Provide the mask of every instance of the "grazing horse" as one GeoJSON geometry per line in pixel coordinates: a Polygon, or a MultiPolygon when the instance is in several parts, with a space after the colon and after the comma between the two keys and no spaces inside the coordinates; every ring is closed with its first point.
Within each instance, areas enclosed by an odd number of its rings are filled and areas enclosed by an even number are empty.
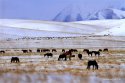
{"type": "Polygon", "coordinates": [[[47,56],[49,59],[49,57],[53,57],[53,54],[51,53],[47,53],[43,55],[45,56],[43,57],[47,56]]]}
{"type": "Polygon", "coordinates": [[[62,52],[65,52],[65,49],[62,49],[62,52]]]}
{"type": "Polygon", "coordinates": [[[5,53],[5,51],[3,50],[1,50],[0,53],[5,53]]]}
{"type": "Polygon", "coordinates": [[[104,52],[108,52],[108,48],[104,48],[103,50],[104,52]]]}
{"type": "Polygon", "coordinates": [[[50,52],[50,50],[48,49],[43,49],[40,51],[45,52],[50,52]]]}
{"type": "Polygon", "coordinates": [[[91,51],[87,51],[88,56],[91,55],[92,57],[93,52],[91,51]]]}
{"type": "Polygon", "coordinates": [[[68,51],[67,51],[64,53],[59,55],[58,61],[60,61],[61,58],[62,60],[65,59],[65,61],[66,61],[68,57],[70,61],[72,56],[72,51],[70,50],[68,51]]]}
{"type": "Polygon", "coordinates": [[[73,57],[75,57],[75,55],[70,56],[73,57]]]}
{"type": "Polygon", "coordinates": [[[69,49],[73,52],[78,52],[78,50],[76,49],[69,49]]]}
{"type": "Polygon", "coordinates": [[[28,50],[23,50],[22,49],[23,53],[28,53],[28,50]]]}
{"type": "Polygon", "coordinates": [[[12,57],[11,59],[11,63],[19,63],[20,62],[18,57],[12,57]]]}
{"type": "Polygon", "coordinates": [[[91,52],[95,54],[95,57],[96,55],[100,56],[100,51],[93,51],[91,52]]]}
{"type": "Polygon", "coordinates": [[[102,52],[102,49],[97,50],[101,52],[102,52]]]}
{"type": "Polygon", "coordinates": [[[32,51],[33,50],[29,49],[29,52],[32,53],[32,51]]]}
{"type": "Polygon", "coordinates": [[[82,54],[78,54],[78,57],[81,61],[82,59],[82,54]]]}
{"type": "Polygon", "coordinates": [[[89,55],[87,56],[91,55],[92,57],[92,51],[89,51],[89,49],[84,49],[83,52],[85,52],[89,55]]]}
{"type": "Polygon", "coordinates": [[[57,52],[57,50],[56,49],[52,49],[52,52],[57,52]]]}
{"type": "Polygon", "coordinates": [[[90,69],[90,66],[93,66],[93,70],[96,69],[98,69],[98,62],[97,64],[96,60],[89,60],[87,65],[87,69],[90,69]]]}
{"type": "Polygon", "coordinates": [[[88,49],[84,49],[83,52],[88,52],[90,50],[88,49]]]}
{"type": "Polygon", "coordinates": [[[38,54],[40,52],[42,51],[39,49],[37,49],[38,54]]]}

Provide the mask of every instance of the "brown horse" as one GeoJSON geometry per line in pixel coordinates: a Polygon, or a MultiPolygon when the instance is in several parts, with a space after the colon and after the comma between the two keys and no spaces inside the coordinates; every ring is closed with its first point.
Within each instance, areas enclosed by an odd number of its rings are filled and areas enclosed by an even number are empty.
{"type": "Polygon", "coordinates": [[[72,50],[70,50],[65,52],[64,53],[59,55],[59,57],[58,60],[60,61],[61,58],[63,60],[64,59],[66,61],[68,57],[70,61],[72,56],[72,50]],[[65,59],[64,58],[65,58],[65,59]]]}

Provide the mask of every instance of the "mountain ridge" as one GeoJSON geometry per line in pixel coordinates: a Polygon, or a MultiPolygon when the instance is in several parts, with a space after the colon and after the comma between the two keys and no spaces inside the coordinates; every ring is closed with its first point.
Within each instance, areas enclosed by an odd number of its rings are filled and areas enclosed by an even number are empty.
{"type": "Polygon", "coordinates": [[[52,21],[67,22],[79,21],[90,20],[94,20],[109,19],[125,19],[125,8],[123,7],[120,9],[112,8],[108,8],[98,11],[94,13],[89,13],[87,16],[83,17],[84,15],[79,11],[82,11],[78,8],[72,8],[74,9],[68,8],[63,10],[58,13],[52,20],[52,21]]]}

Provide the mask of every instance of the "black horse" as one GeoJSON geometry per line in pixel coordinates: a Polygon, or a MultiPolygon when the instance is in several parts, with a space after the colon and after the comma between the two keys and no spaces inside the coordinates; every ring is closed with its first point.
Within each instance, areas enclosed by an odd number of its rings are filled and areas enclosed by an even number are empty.
{"type": "Polygon", "coordinates": [[[95,57],[96,55],[100,56],[100,51],[93,51],[91,52],[95,54],[95,57]]]}
{"type": "Polygon", "coordinates": [[[57,52],[57,50],[56,49],[52,49],[52,52],[57,52]]]}
{"type": "Polygon", "coordinates": [[[96,69],[98,70],[98,62],[97,64],[96,60],[89,60],[87,65],[87,69],[90,69],[90,66],[93,66],[93,70],[96,69]]]}
{"type": "Polygon", "coordinates": [[[62,49],[62,52],[65,52],[65,49],[62,49]]]}
{"type": "Polygon", "coordinates": [[[84,49],[83,52],[87,53],[89,57],[91,55],[92,57],[93,52],[91,51],[88,50],[90,49],[84,49]]]}
{"type": "Polygon", "coordinates": [[[28,50],[23,50],[22,49],[23,53],[28,53],[28,50]]]}
{"type": "Polygon", "coordinates": [[[68,57],[70,61],[72,56],[72,51],[70,50],[68,51],[66,51],[66,52],[59,55],[58,61],[63,60],[65,60],[66,61],[68,57]]]}
{"type": "Polygon", "coordinates": [[[102,49],[97,50],[101,52],[102,52],[102,49]]]}
{"type": "Polygon", "coordinates": [[[58,61],[63,60],[67,61],[65,60],[67,60],[67,55],[63,53],[64,54],[60,54],[58,60],[58,61]]]}
{"type": "Polygon", "coordinates": [[[76,49],[69,49],[73,52],[78,52],[78,50],[76,49]]]}
{"type": "Polygon", "coordinates": [[[82,59],[82,54],[78,54],[78,57],[81,61],[82,59]]]}
{"type": "Polygon", "coordinates": [[[83,52],[88,52],[90,50],[88,49],[84,49],[83,52]]]}
{"type": "Polygon", "coordinates": [[[3,50],[1,50],[0,53],[5,53],[5,51],[3,50]]]}
{"type": "Polygon", "coordinates": [[[93,52],[91,51],[87,51],[88,56],[92,55],[90,56],[92,56],[93,52]]]}
{"type": "Polygon", "coordinates": [[[108,48],[104,48],[103,51],[104,52],[108,52],[108,48]]]}
{"type": "Polygon", "coordinates": [[[71,57],[75,57],[75,55],[71,55],[71,57]]]}
{"type": "Polygon", "coordinates": [[[12,57],[11,59],[11,63],[19,63],[20,61],[18,57],[12,57]]]}
{"type": "Polygon", "coordinates": [[[50,50],[48,49],[42,49],[41,52],[50,52],[50,50]]]}
{"type": "Polygon", "coordinates": [[[49,59],[49,57],[53,57],[53,54],[51,53],[47,53],[43,55],[45,56],[43,57],[47,56],[49,59]]]}

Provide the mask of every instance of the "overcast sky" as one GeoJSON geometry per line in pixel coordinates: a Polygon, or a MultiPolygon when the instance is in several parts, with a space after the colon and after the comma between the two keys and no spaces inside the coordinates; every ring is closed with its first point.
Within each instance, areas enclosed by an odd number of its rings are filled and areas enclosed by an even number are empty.
{"type": "Polygon", "coordinates": [[[58,13],[62,10],[67,7],[69,7],[73,5],[77,5],[80,9],[85,15],[89,13],[91,13],[105,8],[112,7],[116,8],[120,8],[124,6],[125,8],[125,0],[0,0],[0,18],[4,18],[21,19],[27,19],[44,20],[49,20],[53,19],[56,15],[58,13]]]}

